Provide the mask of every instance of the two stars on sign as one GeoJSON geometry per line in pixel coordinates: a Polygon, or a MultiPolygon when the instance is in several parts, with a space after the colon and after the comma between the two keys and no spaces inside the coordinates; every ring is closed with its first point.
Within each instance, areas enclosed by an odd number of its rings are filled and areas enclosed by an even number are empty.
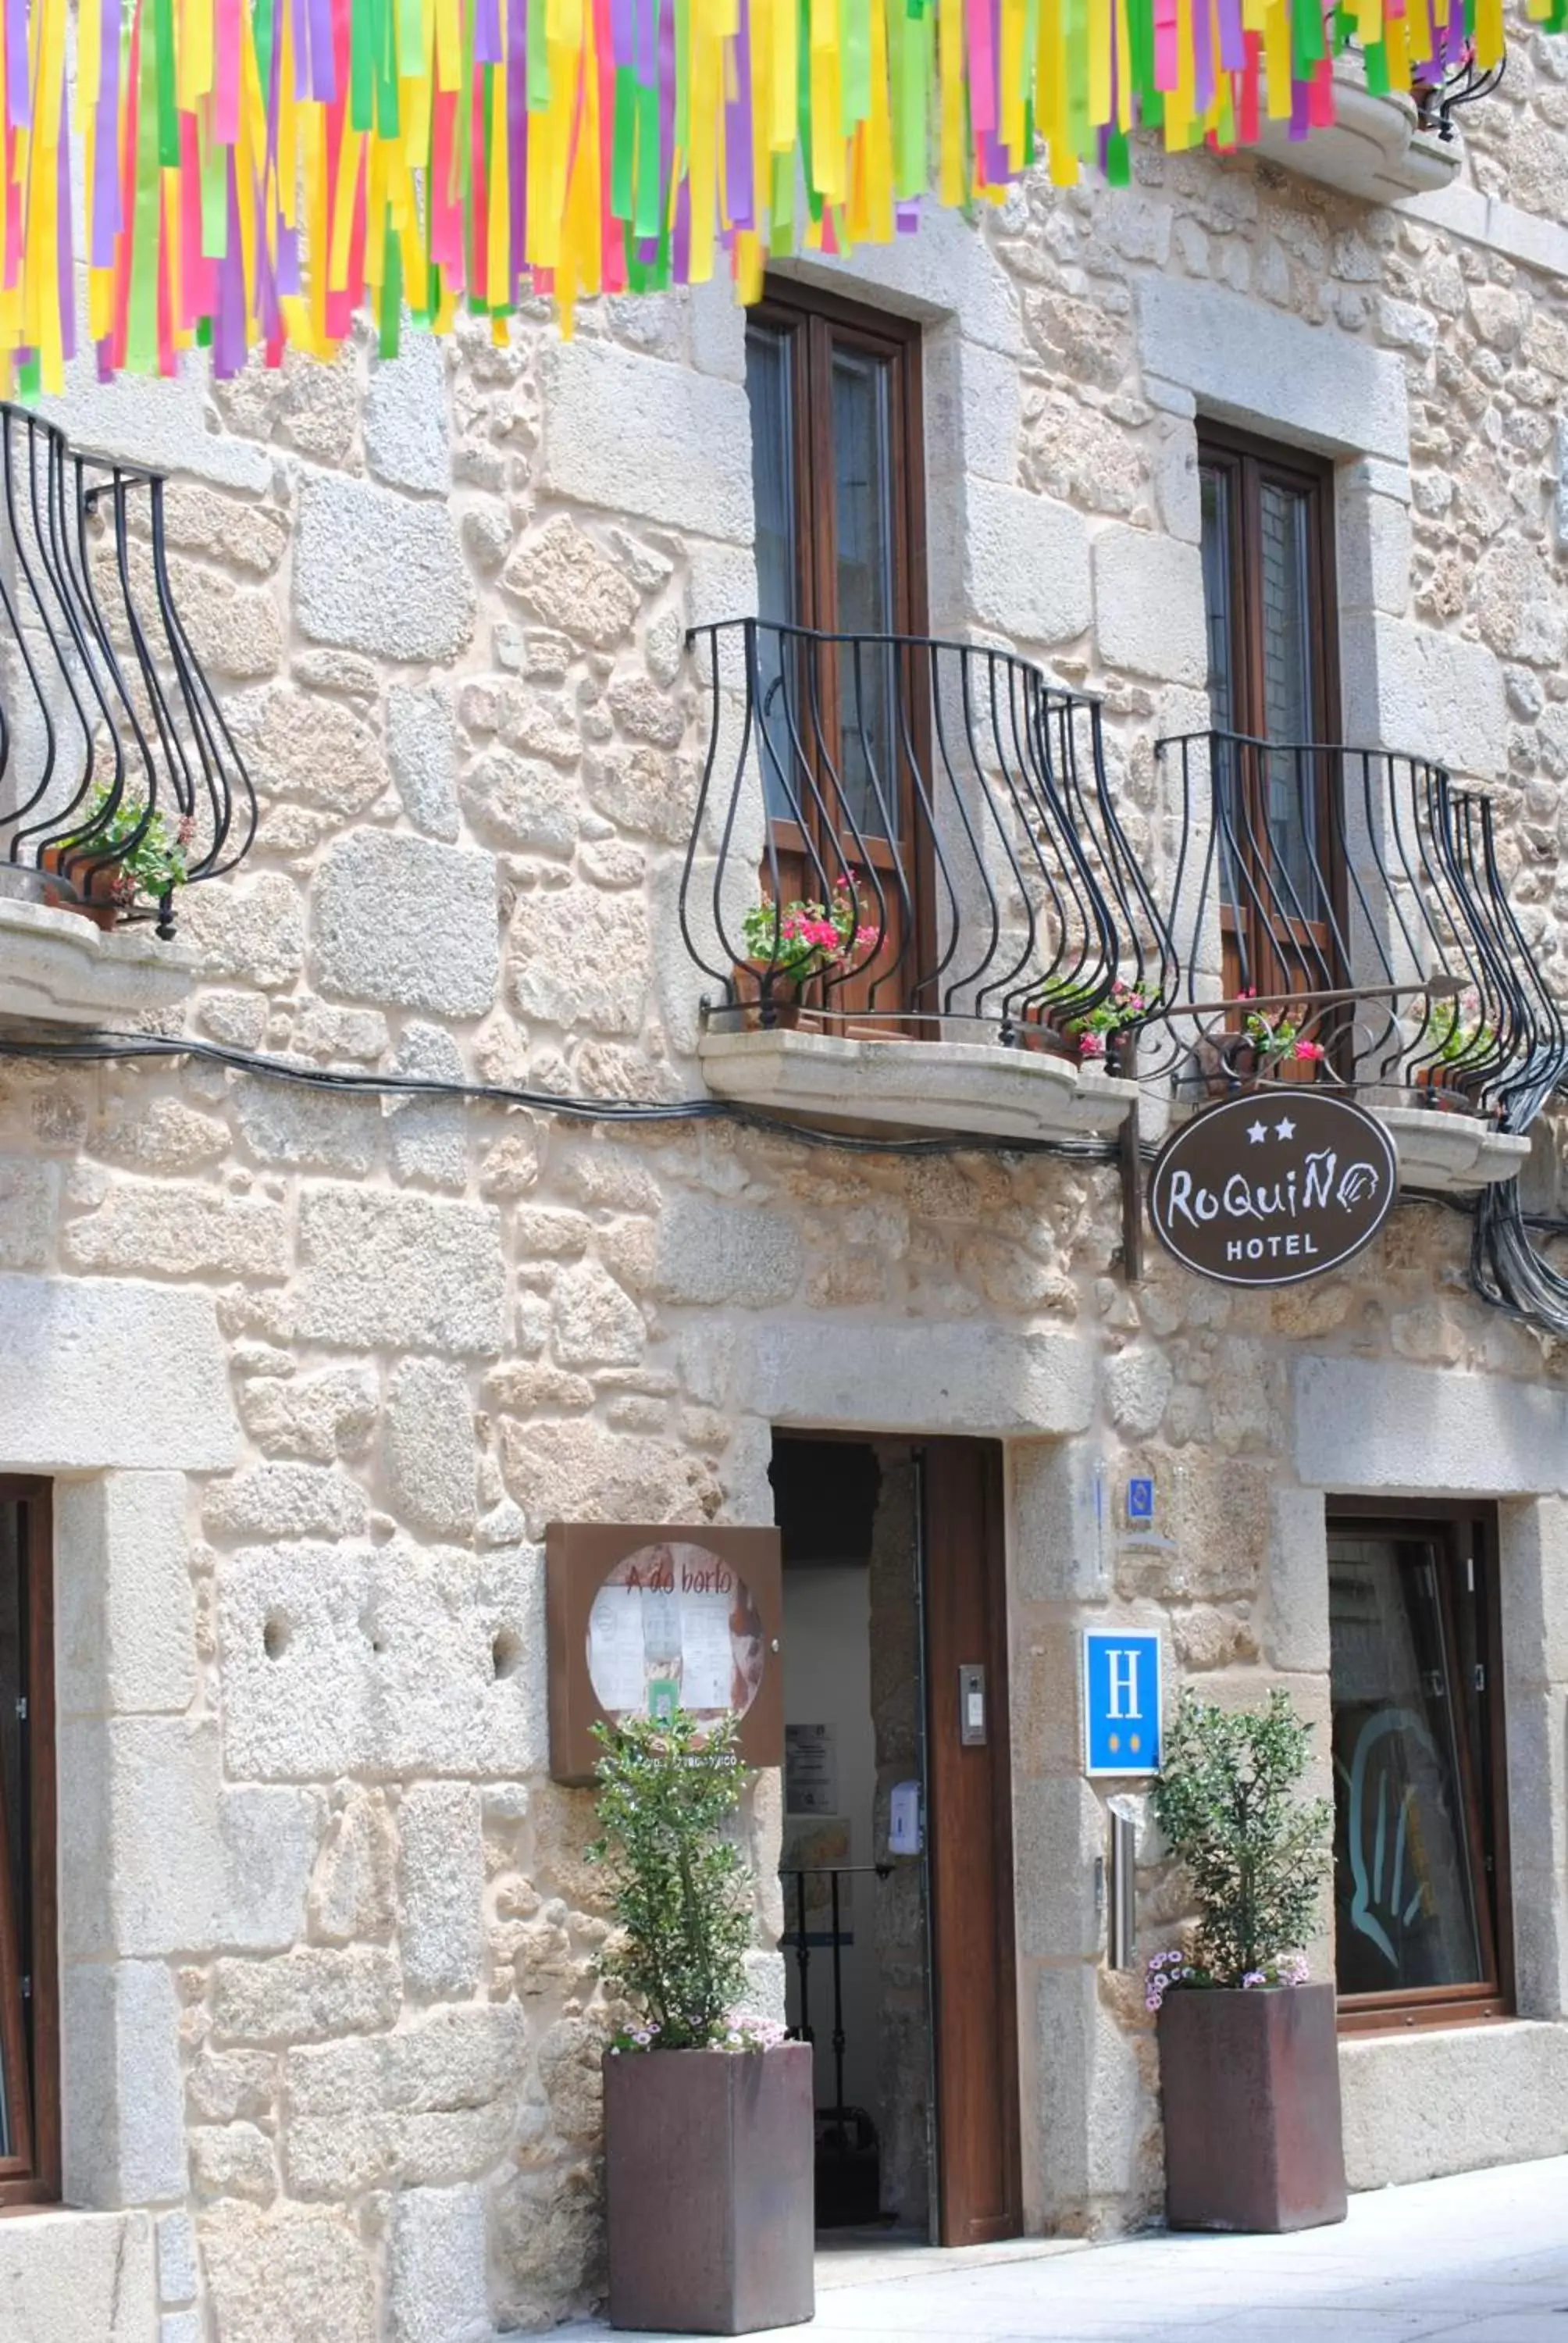
{"type": "MultiPolygon", "coordinates": [[[[1293,1120],[1287,1116],[1282,1116],[1271,1127],[1281,1140],[1289,1140],[1294,1136],[1295,1125],[1293,1120]]],[[[1255,1144],[1263,1143],[1270,1127],[1260,1120],[1248,1127],[1248,1137],[1251,1143],[1255,1144]]]]}

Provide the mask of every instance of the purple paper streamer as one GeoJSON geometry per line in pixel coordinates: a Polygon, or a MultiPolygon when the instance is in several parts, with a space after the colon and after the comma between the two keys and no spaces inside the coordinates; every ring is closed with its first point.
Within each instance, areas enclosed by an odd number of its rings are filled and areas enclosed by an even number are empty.
{"type": "Polygon", "coordinates": [[[330,0],[307,0],[310,31],[311,95],[317,101],[334,103],[337,96],[337,80],[330,0]]]}
{"type": "Polygon", "coordinates": [[[5,26],[8,121],[13,129],[30,126],[32,119],[31,87],[28,63],[27,23],[27,0],[6,0],[5,26]]]}
{"type": "MultiPolygon", "coordinates": [[[[661,219],[668,217],[668,190],[664,174],[673,157],[676,96],[676,74],[674,5],[665,5],[657,8],[659,95],[659,161],[661,196],[661,219]]],[[[682,183],[682,203],[685,199],[685,186],[682,183]]],[[[677,281],[686,281],[683,275],[677,281]]]]}
{"type": "Polygon", "coordinates": [[[1196,111],[1205,115],[1213,104],[1215,85],[1212,16],[1209,0],[1192,0],[1191,15],[1194,58],[1194,100],[1196,111]]]}
{"type": "Polygon", "coordinates": [[[226,255],[215,263],[217,283],[213,339],[214,368],[219,378],[229,378],[242,368],[246,358],[246,308],[239,212],[235,161],[231,151],[227,160],[227,229],[226,255]]]}
{"type": "Polygon", "coordinates": [[[1293,79],[1292,93],[1292,106],[1289,128],[1289,138],[1294,142],[1302,142],[1309,136],[1311,126],[1311,83],[1293,79]]]}
{"type": "Polygon", "coordinates": [[[1229,74],[1245,71],[1247,56],[1241,0],[1218,0],[1221,68],[1229,74]]]}
{"type": "MultiPolygon", "coordinates": [[[[511,284],[507,297],[515,300],[526,266],[528,226],[527,177],[528,144],[527,41],[528,0],[508,0],[508,62],[507,81],[511,284]]],[[[534,0],[534,5],[544,5],[544,0],[534,0]]]]}
{"type": "Polygon", "coordinates": [[[749,0],[739,0],[735,63],[738,97],[726,106],[726,177],[729,216],[735,227],[749,229],[755,226],[755,195],[753,180],[753,143],[751,134],[751,78],[749,0]]]}
{"type": "Polygon", "coordinates": [[[629,69],[633,66],[636,43],[636,30],[633,0],[610,0],[610,24],[613,62],[618,70],[629,69]]]}
{"type": "Polygon", "coordinates": [[[101,57],[99,94],[96,113],[94,209],[91,239],[91,258],[95,266],[106,267],[113,264],[116,238],[122,227],[118,102],[119,58],[121,17],[120,0],[103,0],[101,21],[101,57]]]}
{"type": "Polygon", "coordinates": [[[66,91],[63,85],[61,93],[56,197],[58,226],[57,248],[57,294],[62,329],[63,357],[68,361],[76,355],[76,307],[74,285],[74,250],[70,165],[71,153],[69,116],[66,91]]]}
{"type": "Polygon", "coordinates": [[[672,263],[674,281],[684,286],[689,281],[690,210],[689,181],[682,178],[678,195],[674,229],[672,263]]]}
{"type": "Polygon", "coordinates": [[[499,0],[477,0],[475,20],[475,64],[498,64],[503,62],[499,0]]]}
{"type": "Polygon", "coordinates": [[[303,290],[299,253],[297,226],[280,222],[277,236],[276,287],[280,298],[299,297],[303,290]]]}

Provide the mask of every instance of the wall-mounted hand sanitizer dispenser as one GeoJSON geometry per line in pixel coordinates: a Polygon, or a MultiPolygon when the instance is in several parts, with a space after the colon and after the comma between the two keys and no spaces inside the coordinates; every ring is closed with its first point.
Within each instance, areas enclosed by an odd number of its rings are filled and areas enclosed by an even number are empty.
{"type": "Polygon", "coordinates": [[[917,1856],[922,1850],[921,1802],[920,1784],[914,1779],[893,1785],[890,1797],[889,1852],[895,1855],[917,1856]]]}

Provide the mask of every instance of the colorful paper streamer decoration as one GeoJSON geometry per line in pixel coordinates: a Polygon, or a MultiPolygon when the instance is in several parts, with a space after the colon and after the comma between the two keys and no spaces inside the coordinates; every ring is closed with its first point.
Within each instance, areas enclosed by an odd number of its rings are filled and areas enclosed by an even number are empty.
{"type": "MultiPolygon", "coordinates": [[[[1503,56],[1503,0],[77,0],[74,25],[68,0],[0,0],[4,198],[0,212],[0,389],[55,389],[76,347],[79,287],[100,374],[173,372],[181,350],[201,344],[226,377],[259,345],[275,364],[287,345],[330,357],[367,304],[391,352],[402,314],[445,330],[460,307],[490,317],[498,340],[520,299],[552,296],[568,330],[576,299],[732,276],[743,298],[757,295],[768,256],[808,247],[829,252],[915,230],[922,206],[992,201],[1043,155],[1056,184],[1071,184],[1086,163],[1124,184],[1133,130],[1159,131],[1169,148],[1246,144],[1267,116],[1304,138],[1334,118],[1333,56],[1353,41],[1374,92],[1435,85],[1468,54],[1483,68],[1503,56]]],[[[1568,0],[1528,0],[1530,16],[1554,31],[1568,22],[1568,0]]]]}

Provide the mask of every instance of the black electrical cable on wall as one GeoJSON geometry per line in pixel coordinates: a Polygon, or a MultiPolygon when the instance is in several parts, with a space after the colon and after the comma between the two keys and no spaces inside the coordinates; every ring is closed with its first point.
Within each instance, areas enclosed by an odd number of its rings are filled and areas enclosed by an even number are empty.
{"type": "Polygon", "coordinates": [[[819,1148],[907,1159],[973,1152],[1042,1156],[1096,1165],[1117,1161],[1115,1146],[1092,1142],[973,1136],[898,1139],[808,1128],[724,1099],[707,1097],[668,1102],[595,1098],[414,1074],[364,1072],[318,1067],[196,1039],[102,1032],[67,1042],[0,1036],[0,1057],[65,1064],[93,1064],[195,1059],[247,1075],[345,1094],[456,1101],[525,1110],[579,1121],[636,1124],[724,1121],[819,1148]]]}

